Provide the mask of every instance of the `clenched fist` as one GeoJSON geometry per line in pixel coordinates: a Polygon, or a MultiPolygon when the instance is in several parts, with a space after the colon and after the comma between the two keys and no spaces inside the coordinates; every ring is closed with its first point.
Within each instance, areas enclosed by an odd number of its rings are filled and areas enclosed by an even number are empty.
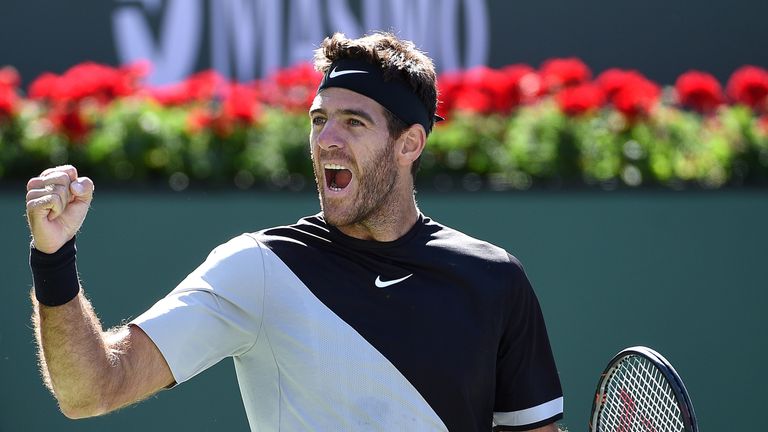
{"type": "Polygon", "coordinates": [[[35,248],[44,253],[54,253],[77,233],[85,218],[93,195],[94,185],[88,177],[79,177],[76,168],[70,165],[66,165],[45,170],[40,175],[29,180],[27,184],[26,205],[27,216],[35,248]]]}

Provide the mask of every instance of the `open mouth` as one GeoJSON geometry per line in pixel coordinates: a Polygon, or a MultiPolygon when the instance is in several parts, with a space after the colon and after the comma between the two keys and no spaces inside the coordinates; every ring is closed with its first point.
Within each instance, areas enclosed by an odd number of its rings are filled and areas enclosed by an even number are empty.
{"type": "Polygon", "coordinates": [[[326,184],[329,189],[333,191],[341,191],[349,185],[352,179],[352,172],[344,166],[336,164],[325,164],[324,167],[326,184]]]}

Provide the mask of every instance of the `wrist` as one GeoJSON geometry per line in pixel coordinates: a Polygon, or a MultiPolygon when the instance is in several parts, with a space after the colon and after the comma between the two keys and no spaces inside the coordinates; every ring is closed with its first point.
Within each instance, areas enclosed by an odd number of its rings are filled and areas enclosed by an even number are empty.
{"type": "Polygon", "coordinates": [[[55,252],[50,254],[37,250],[32,244],[30,251],[30,268],[32,273],[35,295],[39,303],[48,306],[57,306],[65,304],[75,298],[81,290],[77,274],[75,236],[55,252]]]}

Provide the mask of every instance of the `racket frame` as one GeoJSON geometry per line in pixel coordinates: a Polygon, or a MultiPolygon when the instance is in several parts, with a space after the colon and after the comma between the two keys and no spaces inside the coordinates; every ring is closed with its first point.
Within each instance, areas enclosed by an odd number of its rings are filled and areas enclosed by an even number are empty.
{"type": "Polygon", "coordinates": [[[659,370],[670,385],[680,409],[684,424],[685,432],[698,432],[696,417],[688,392],[680,376],[668,360],[655,350],[644,346],[634,346],[623,349],[611,359],[601,375],[596,390],[591,413],[589,427],[590,432],[597,432],[597,422],[605,400],[605,392],[608,382],[624,358],[631,356],[638,356],[646,358],[659,370]]]}

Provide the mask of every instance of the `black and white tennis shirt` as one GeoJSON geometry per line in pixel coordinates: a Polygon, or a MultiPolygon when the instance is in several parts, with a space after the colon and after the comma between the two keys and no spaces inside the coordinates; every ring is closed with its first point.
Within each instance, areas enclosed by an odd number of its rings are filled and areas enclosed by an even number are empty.
{"type": "Polygon", "coordinates": [[[528,430],[561,419],[564,401],[540,306],[519,262],[503,249],[475,239],[422,216],[408,234],[393,242],[372,242],[352,238],[327,225],[320,215],[302,219],[297,224],[239,236],[220,246],[170,294],[132,322],[143,329],[163,353],[177,383],[183,382],[228,356],[233,357],[243,400],[252,431],[461,431],[528,430]]]}

